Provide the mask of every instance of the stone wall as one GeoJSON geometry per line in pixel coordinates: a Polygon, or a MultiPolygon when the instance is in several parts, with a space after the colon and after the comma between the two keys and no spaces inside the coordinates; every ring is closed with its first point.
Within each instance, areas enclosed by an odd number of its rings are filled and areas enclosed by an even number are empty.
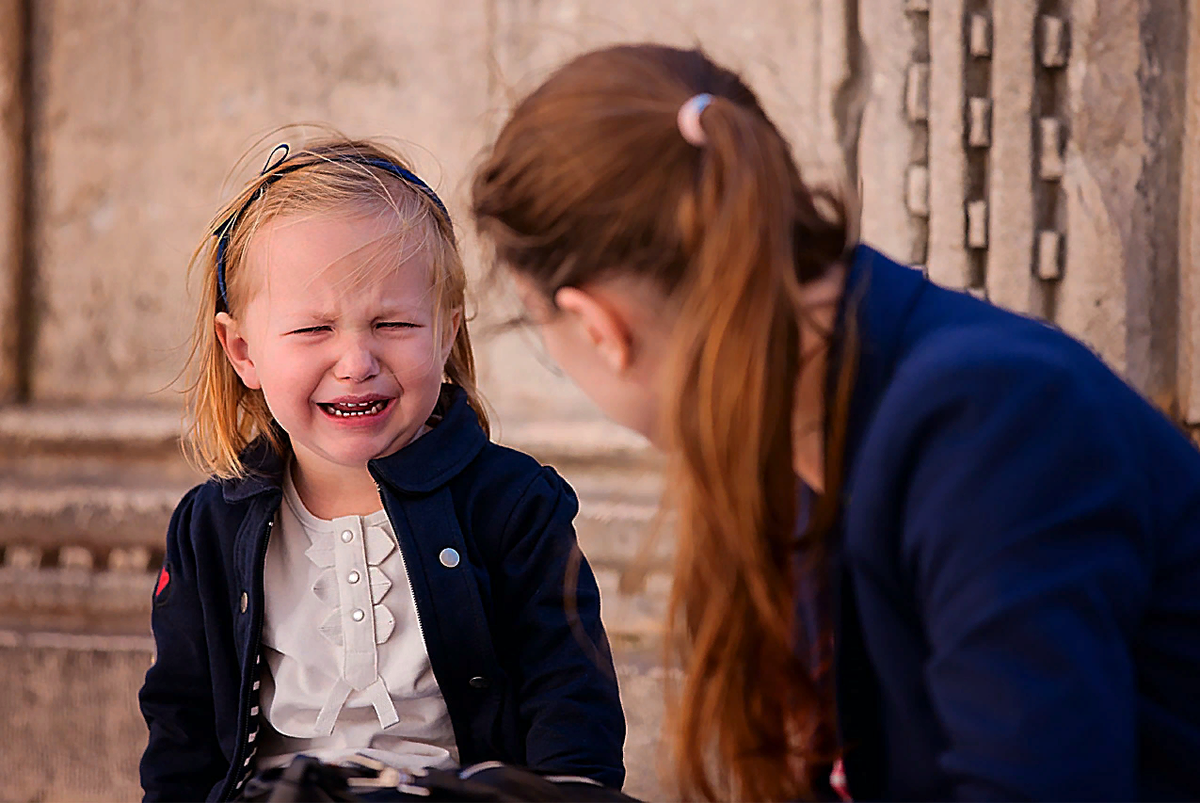
{"type": "Polygon", "coordinates": [[[4,778],[3,800],[17,801],[63,801],[138,800],[141,796],[138,780],[138,760],[147,740],[145,724],[137,710],[136,695],[150,660],[149,638],[129,639],[42,636],[31,639],[16,639],[0,632],[0,679],[6,692],[0,698],[0,777],[4,778]]]}
{"type": "MultiPolygon", "coordinates": [[[[141,399],[172,382],[192,318],[185,273],[190,253],[202,241],[209,221],[232,188],[223,185],[240,153],[273,128],[294,121],[327,121],[352,134],[389,136],[420,144],[406,149],[432,183],[448,190],[452,208],[462,214],[461,176],[485,134],[478,122],[489,104],[483,59],[487,13],[483,0],[334,3],[307,1],[247,3],[229,0],[202,3],[82,3],[71,0],[37,0],[33,5],[34,232],[30,246],[36,266],[37,337],[30,381],[32,398],[88,401],[141,399]]],[[[240,181],[263,160],[258,152],[233,178],[240,181]]],[[[267,136],[263,153],[282,136],[267,136]]]]}
{"type": "MultiPolygon", "coordinates": [[[[0,397],[89,402],[174,397],[164,392],[179,368],[191,316],[185,266],[214,211],[274,141],[297,133],[267,133],[291,121],[326,121],[353,135],[386,135],[400,142],[462,220],[470,169],[512,99],[572,53],[607,42],[646,38],[704,47],[745,73],[813,176],[862,180],[865,236],[900,258],[926,266],[933,279],[1057,321],[1083,338],[1166,408],[1198,403],[1192,343],[1191,246],[1184,235],[1196,229],[1195,179],[1180,178],[1195,163],[1197,14],[1183,3],[1142,0],[751,0],[669,0],[560,0],[378,0],[332,5],[317,0],[215,1],[206,4],[3,0],[0,6],[0,310],[19,322],[0,337],[0,397]],[[238,171],[230,167],[256,141],[261,146],[238,171]],[[22,200],[27,167],[33,198],[22,200]]],[[[591,407],[546,368],[526,337],[481,335],[484,385],[503,417],[534,405],[565,418],[593,417],[591,407]]],[[[488,297],[485,315],[503,304],[488,297]]]]}
{"type": "MultiPolygon", "coordinates": [[[[191,315],[184,267],[221,200],[232,191],[226,182],[236,158],[257,141],[260,147],[232,177],[235,184],[256,168],[271,143],[296,133],[268,134],[274,127],[296,121],[328,121],[347,133],[398,139],[421,171],[446,196],[453,214],[462,219],[471,164],[499,122],[510,99],[574,51],[621,39],[659,38],[680,44],[703,42],[722,58],[744,67],[772,111],[799,142],[820,142],[833,127],[822,114],[831,93],[820,75],[845,69],[815,45],[823,28],[838,31],[840,18],[824,12],[838,3],[749,0],[745,3],[539,2],[535,0],[459,0],[435,5],[418,0],[384,0],[341,5],[305,0],[248,4],[222,0],[202,5],[32,1],[32,75],[27,107],[32,126],[33,218],[26,248],[33,264],[35,305],[22,313],[34,324],[26,381],[31,399],[88,402],[172,397],[161,392],[179,369],[191,315]]],[[[525,408],[532,399],[567,417],[592,414],[575,392],[545,370],[524,337],[483,337],[485,388],[500,410],[525,408]]],[[[813,163],[835,164],[837,152],[807,153],[813,163]]]]}
{"type": "MultiPolygon", "coordinates": [[[[148,735],[135,697],[151,661],[152,645],[148,638],[39,635],[18,638],[0,631],[0,683],[6,691],[0,698],[0,778],[5,779],[0,799],[11,801],[129,801],[141,799],[137,766],[148,735]]],[[[664,675],[657,667],[657,655],[635,652],[618,652],[617,668],[629,733],[625,747],[626,793],[645,800],[665,800],[658,727],[663,715],[664,675]]]]}
{"type": "MultiPolygon", "coordinates": [[[[569,55],[609,42],[649,39],[703,47],[748,77],[811,178],[861,186],[863,237],[943,283],[1057,322],[1080,337],[1164,408],[1200,429],[1200,0],[367,0],[338,4],[309,0],[183,2],[0,0],[0,322],[0,405],[0,440],[0,679],[9,690],[0,762],[16,799],[123,799],[135,794],[133,766],[142,734],[131,696],[146,663],[146,615],[166,519],[182,489],[197,479],[178,461],[176,396],[165,389],[179,370],[192,315],[185,267],[215,211],[279,140],[318,130],[273,132],[291,121],[325,121],[354,136],[387,136],[402,147],[463,223],[470,170],[510,103],[569,55]]],[[[548,368],[528,332],[500,335],[483,325],[504,315],[508,301],[487,290],[476,333],[484,390],[500,416],[500,438],[556,465],[580,492],[578,531],[603,589],[605,624],[627,650],[651,642],[663,617],[671,542],[657,542],[642,565],[638,552],[655,520],[659,475],[641,440],[605,426],[580,394],[548,368]],[[652,571],[643,588],[622,589],[620,580],[635,561],[652,571]]],[[[634,792],[652,796],[659,675],[621,658],[633,725],[628,743],[634,792]]],[[[478,273],[470,227],[463,227],[465,249],[478,273]]]]}
{"type": "Polygon", "coordinates": [[[1196,262],[1178,246],[1196,226],[1198,207],[1180,196],[1195,191],[1196,179],[1183,177],[1184,152],[1194,153],[1200,129],[1193,117],[1200,81],[1186,78],[1189,48],[1194,66],[1200,46],[1195,8],[1146,0],[1008,0],[1004,2],[908,0],[862,22],[867,52],[873,54],[872,90],[860,140],[866,236],[926,269],[934,280],[987,297],[1000,305],[1052,319],[1087,342],[1163,408],[1178,413],[1197,380],[1192,348],[1195,301],[1188,288],[1195,280],[1196,262]]]}

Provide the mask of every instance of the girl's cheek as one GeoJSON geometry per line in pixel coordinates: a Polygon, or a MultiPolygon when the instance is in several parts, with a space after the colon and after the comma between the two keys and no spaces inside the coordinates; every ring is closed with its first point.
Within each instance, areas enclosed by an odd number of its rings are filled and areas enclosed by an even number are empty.
{"type": "Polygon", "coordinates": [[[397,368],[407,375],[413,376],[430,372],[433,369],[440,369],[440,354],[432,337],[428,338],[416,338],[397,354],[397,368]]]}

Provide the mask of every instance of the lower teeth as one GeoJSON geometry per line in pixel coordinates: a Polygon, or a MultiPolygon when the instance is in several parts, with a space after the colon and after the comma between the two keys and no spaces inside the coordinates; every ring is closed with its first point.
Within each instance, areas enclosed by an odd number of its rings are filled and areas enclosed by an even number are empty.
{"type": "Polygon", "coordinates": [[[339,417],[352,417],[377,414],[382,408],[383,404],[376,404],[366,410],[349,412],[340,410],[333,407],[328,408],[331,413],[339,417]]]}

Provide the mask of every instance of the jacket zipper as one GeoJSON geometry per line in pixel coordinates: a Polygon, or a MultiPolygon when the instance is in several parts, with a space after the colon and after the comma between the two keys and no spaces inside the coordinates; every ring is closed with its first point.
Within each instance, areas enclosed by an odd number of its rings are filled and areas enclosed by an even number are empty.
{"type": "MultiPolygon", "coordinates": [[[[257,662],[253,660],[259,656],[263,623],[263,607],[260,592],[262,588],[262,578],[265,572],[265,560],[267,547],[274,522],[274,515],[266,524],[257,559],[257,574],[254,578],[253,589],[255,596],[254,633],[248,658],[249,668],[248,676],[256,675],[257,662]]],[[[239,745],[232,765],[234,772],[220,798],[222,800],[231,800],[231,794],[237,787],[237,780],[242,774],[245,768],[243,764],[249,743],[248,739],[250,712],[250,699],[253,695],[253,680],[243,698],[246,713],[239,723],[239,745]]]]}
{"type": "Polygon", "coordinates": [[[399,531],[383,497],[381,486],[376,482],[377,491],[383,508],[391,523],[397,547],[406,576],[406,580],[408,584],[410,596],[412,600],[417,622],[418,632],[428,654],[428,644],[425,638],[420,607],[417,601],[404,550],[398,533],[399,531]]]}

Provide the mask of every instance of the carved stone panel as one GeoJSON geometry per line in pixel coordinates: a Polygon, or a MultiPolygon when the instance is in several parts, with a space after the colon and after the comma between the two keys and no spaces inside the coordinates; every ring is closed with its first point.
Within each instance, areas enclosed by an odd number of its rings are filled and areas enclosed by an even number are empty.
{"type": "Polygon", "coordinates": [[[1200,422],[1200,383],[1196,343],[1196,263],[1194,193],[1200,124],[1195,122],[1200,86],[1195,63],[1200,42],[1197,11],[1146,0],[897,0],[869,5],[880,23],[863,27],[874,88],[858,156],[864,172],[864,233],[882,232],[895,255],[908,257],[941,284],[981,295],[1002,306],[1055,321],[1087,343],[1164,408],[1174,409],[1182,392],[1190,415],[1200,422]],[[898,141],[909,153],[899,181],[894,173],[898,141]],[[873,180],[869,169],[879,169],[888,180],[873,180]],[[1190,80],[1185,66],[1189,48],[1193,62],[1190,80]],[[889,194],[887,198],[871,198],[872,188],[889,194]],[[1186,163],[1192,172],[1179,179],[1186,163]]]}

